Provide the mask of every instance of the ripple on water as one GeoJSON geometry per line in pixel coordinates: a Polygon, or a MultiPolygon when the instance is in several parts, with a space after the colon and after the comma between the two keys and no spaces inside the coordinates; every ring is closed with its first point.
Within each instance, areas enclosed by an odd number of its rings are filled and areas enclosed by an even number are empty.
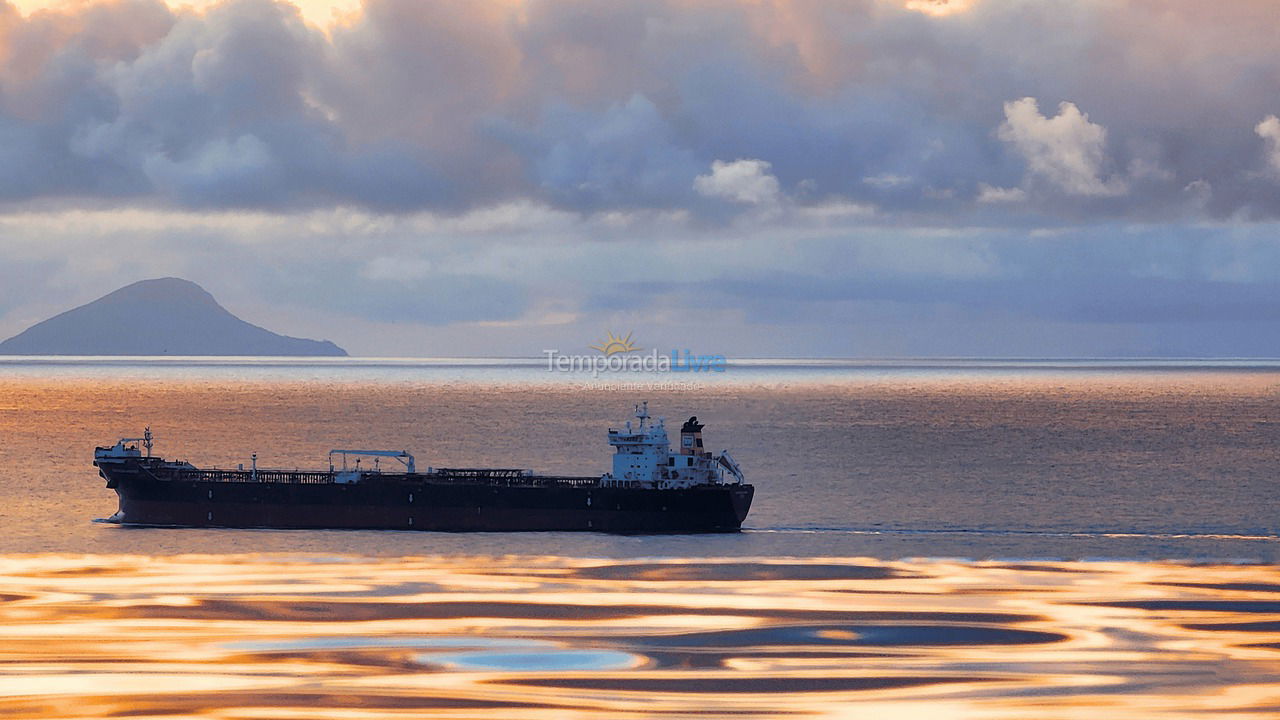
{"type": "Polygon", "coordinates": [[[644,657],[620,651],[559,648],[549,646],[537,651],[480,651],[453,653],[423,654],[417,656],[421,663],[463,670],[493,670],[514,672],[557,673],[576,671],[594,671],[617,670],[639,667],[647,661],[644,657]]]}
{"type": "Polygon", "coordinates": [[[915,646],[920,647],[974,645],[1010,645],[1041,644],[1065,641],[1069,636],[1060,633],[995,626],[965,626],[941,622],[930,624],[894,624],[794,625],[632,638],[638,644],[664,647],[710,647],[714,648],[737,647],[753,648],[854,646],[915,646]]]}
{"type": "Polygon", "coordinates": [[[1280,568],[1252,565],[1190,566],[1162,563],[974,563],[944,560],[884,563],[862,560],[717,561],[704,559],[625,562],[567,558],[465,557],[379,559],[231,556],[173,558],[0,556],[6,599],[0,607],[0,718],[295,717],[376,720],[413,716],[523,720],[571,716],[583,720],[655,716],[822,717],[867,715],[1036,720],[1079,713],[1128,720],[1228,713],[1241,718],[1264,718],[1276,704],[1280,609],[1266,589],[1280,585],[1280,568]]]}
{"type": "Polygon", "coordinates": [[[747,581],[830,580],[871,580],[908,576],[903,569],[880,565],[813,563],[787,563],[771,561],[761,562],[624,563],[581,568],[573,574],[578,577],[605,580],[675,582],[714,581],[737,582],[747,581]]]}

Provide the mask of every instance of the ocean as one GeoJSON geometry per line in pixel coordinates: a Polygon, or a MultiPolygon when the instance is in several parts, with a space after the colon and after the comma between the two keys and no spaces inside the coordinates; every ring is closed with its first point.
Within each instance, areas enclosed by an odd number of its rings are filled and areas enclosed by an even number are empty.
{"type": "Polygon", "coordinates": [[[1273,717],[1280,712],[1280,524],[1277,520],[1280,361],[1061,360],[738,361],[722,373],[604,374],[549,372],[541,360],[2,358],[0,373],[0,717],[465,718],[776,717],[1076,718],[1273,717]],[[153,428],[158,456],[232,468],[257,454],[259,467],[320,468],[333,447],[408,449],[421,467],[495,466],[592,476],[609,468],[605,429],[625,422],[640,400],[671,425],[697,414],[710,450],[730,449],[757,491],[742,533],[692,536],[163,529],[106,525],[116,501],[91,465],[93,448],[153,428]]]}

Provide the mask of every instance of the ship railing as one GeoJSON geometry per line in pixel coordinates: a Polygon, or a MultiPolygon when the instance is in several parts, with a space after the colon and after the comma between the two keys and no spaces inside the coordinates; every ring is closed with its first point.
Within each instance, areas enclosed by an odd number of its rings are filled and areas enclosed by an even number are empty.
{"type": "Polygon", "coordinates": [[[598,477],[554,476],[543,476],[533,475],[529,470],[505,469],[459,469],[437,468],[428,477],[430,482],[456,484],[479,484],[491,486],[517,487],[586,487],[598,485],[598,477]]]}
{"type": "Polygon", "coordinates": [[[512,479],[531,477],[533,472],[525,469],[504,468],[436,468],[432,471],[436,474],[453,478],[482,479],[512,479]]]}
{"type": "Polygon", "coordinates": [[[199,469],[182,471],[181,479],[208,482],[276,483],[297,484],[328,484],[333,482],[333,474],[322,471],[298,471],[264,470],[260,469],[255,472],[250,470],[199,469]]]}
{"type": "MultiPolygon", "coordinates": [[[[599,485],[597,477],[547,476],[532,475],[528,470],[506,469],[435,469],[430,474],[413,476],[433,483],[466,484],[512,487],[589,487],[599,485]]],[[[330,484],[334,482],[334,474],[326,471],[290,471],[257,469],[256,474],[250,470],[226,470],[214,469],[183,469],[178,476],[181,480],[207,482],[308,484],[330,484]]]]}

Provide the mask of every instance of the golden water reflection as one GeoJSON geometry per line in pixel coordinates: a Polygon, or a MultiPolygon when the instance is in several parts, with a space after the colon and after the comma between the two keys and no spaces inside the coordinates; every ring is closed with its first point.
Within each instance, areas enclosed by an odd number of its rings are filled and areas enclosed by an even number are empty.
{"type": "Polygon", "coordinates": [[[1177,718],[1229,712],[1233,718],[1275,718],[1280,706],[1280,568],[1254,565],[1193,565],[1143,562],[1045,563],[844,560],[840,559],[631,561],[514,557],[373,559],[308,556],[41,556],[0,557],[0,717],[451,718],[805,717],[984,718],[1177,718]]]}

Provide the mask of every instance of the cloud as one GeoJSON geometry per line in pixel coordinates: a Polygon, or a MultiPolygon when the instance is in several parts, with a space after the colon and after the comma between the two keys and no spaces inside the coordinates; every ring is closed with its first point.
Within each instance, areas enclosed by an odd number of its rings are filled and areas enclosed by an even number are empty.
{"type": "Polygon", "coordinates": [[[1000,139],[1013,145],[1025,159],[1031,176],[1047,182],[1058,189],[1069,194],[1085,196],[1106,196],[1123,194],[1128,191],[1124,181],[1116,178],[1104,180],[1102,176],[1106,162],[1105,151],[1107,132],[1103,126],[1090,122],[1087,114],[1082,113],[1074,103],[1060,102],[1057,115],[1049,118],[1041,114],[1036,99],[1029,97],[1004,103],[1005,120],[997,130],[1000,139]]]}
{"type": "Polygon", "coordinates": [[[1188,197],[1194,207],[1201,208],[1206,207],[1211,200],[1213,195],[1213,190],[1211,184],[1202,179],[1197,179],[1187,184],[1183,189],[1184,196],[1188,197]]]}
{"type": "Polygon", "coordinates": [[[979,183],[979,191],[976,199],[978,203],[986,204],[1023,202],[1026,198],[1026,193],[1023,189],[1015,187],[1011,188],[995,187],[985,183],[979,183]]]}
{"type": "Polygon", "coordinates": [[[1280,90],[1280,52],[1267,30],[1271,0],[1239,0],[1212,11],[1192,0],[1163,3],[1022,3],[860,0],[668,2],[424,3],[413,0],[368,0],[339,23],[320,30],[285,1],[213,0],[175,9],[155,0],[86,0],[22,15],[5,3],[0,11],[0,205],[113,203],[191,209],[276,211],[348,206],[374,211],[460,213],[524,201],[579,215],[645,210],[693,214],[712,223],[751,213],[758,204],[705,193],[694,183],[715,162],[766,158],[780,193],[876,209],[884,221],[948,225],[977,208],[994,225],[1075,223],[1099,218],[1144,221],[1190,211],[1207,218],[1280,218],[1280,198],[1255,176],[1259,122],[1280,90]],[[1201,178],[1215,189],[1209,201],[1190,210],[1182,188],[1201,178]],[[992,202],[979,185],[1025,191],[1023,202],[992,202]],[[1072,99],[1048,116],[1039,111],[1037,96],[1072,99]]]}
{"type": "Polygon", "coordinates": [[[911,183],[912,178],[891,173],[882,173],[882,174],[862,178],[862,183],[881,189],[889,189],[899,187],[911,183]]]}
{"type": "Polygon", "coordinates": [[[175,160],[162,153],[152,153],[143,160],[143,172],[156,188],[165,188],[165,192],[194,205],[204,204],[210,201],[251,202],[254,197],[259,196],[272,184],[272,176],[276,170],[270,148],[253,134],[246,134],[229,141],[219,138],[193,150],[183,158],[175,160]]]}
{"type": "Polygon", "coordinates": [[[673,129],[653,102],[642,95],[634,95],[624,103],[613,104],[599,112],[586,112],[563,106],[547,110],[541,128],[525,133],[522,141],[537,149],[532,172],[542,190],[561,203],[580,209],[607,209],[680,205],[697,165],[693,153],[675,143],[673,129]]]}
{"type": "Polygon", "coordinates": [[[0,270],[0,337],[137,279],[159,275],[186,276],[211,290],[232,311],[293,335],[330,337],[357,354],[536,354],[545,347],[586,346],[605,327],[628,327],[649,343],[697,342],[737,356],[771,352],[796,355],[975,354],[1041,355],[1263,355],[1280,353],[1280,247],[1273,242],[1277,223],[1200,225],[1183,228],[1101,223],[1029,237],[1025,229],[884,227],[811,224],[801,212],[779,211],[775,224],[741,223],[731,233],[675,220],[614,227],[604,216],[576,220],[541,209],[516,207],[496,223],[485,210],[461,215],[333,211],[221,213],[130,210],[22,213],[0,217],[6,264],[0,270]]]}
{"type": "Polygon", "coordinates": [[[778,181],[770,172],[771,164],[766,161],[755,159],[741,159],[730,162],[714,161],[711,166],[711,174],[699,175],[694,179],[693,188],[704,196],[723,199],[749,205],[773,204],[779,200],[781,193],[778,181]]]}
{"type": "MultiPolygon", "coordinates": [[[[729,203],[742,209],[744,214],[739,218],[740,225],[775,224],[788,224],[800,227],[836,227],[860,224],[876,216],[876,206],[868,202],[856,202],[837,196],[818,196],[813,194],[813,180],[802,181],[795,195],[783,191],[777,177],[771,174],[771,162],[757,159],[740,159],[730,162],[712,161],[709,173],[696,175],[692,188],[701,196],[729,203]]],[[[892,188],[904,183],[905,179],[894,178],[880,185],[885,188],[892,188]]]]}
{"type": "Polygon", "coordinates": [[[1266,162],[1273,173],[1280,174],[1280,119],[1275,115],[1269,115],[1255,126],[1255,132],[1264,140],[1266,162]]]}
{"type": "Polygon", "coordinates": [[[970,10],[976,0],[906,0],[904,7],[929,15],[940,17],[963,12],[970,10]]]}
{"type": "Polygon", "coordinates": [[[829,222],[836,221],[836,222],[870,218],[876,214],[874,206],[839,200],[832,200],[815,204],[801,206],[794,208],[794,216],[803,220],[813,220],[829,222]]]}

